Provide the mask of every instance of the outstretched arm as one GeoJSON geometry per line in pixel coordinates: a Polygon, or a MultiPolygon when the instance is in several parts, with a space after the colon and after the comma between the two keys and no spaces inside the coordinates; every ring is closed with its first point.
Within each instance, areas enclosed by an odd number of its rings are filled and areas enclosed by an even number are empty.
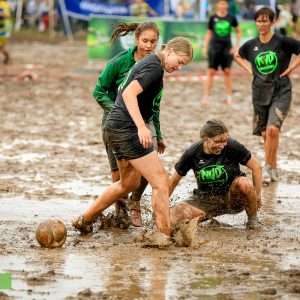
{"type": "Polygon", "coordinates": [[[258,208],[262,207],[261,206],[261,193],[262,175],[262,169],[260,164],[258,160],[252,155],[246,166],[247,167],[252,171],[252,178],[254,187],[256,191],[258,202],[258,208]]]}

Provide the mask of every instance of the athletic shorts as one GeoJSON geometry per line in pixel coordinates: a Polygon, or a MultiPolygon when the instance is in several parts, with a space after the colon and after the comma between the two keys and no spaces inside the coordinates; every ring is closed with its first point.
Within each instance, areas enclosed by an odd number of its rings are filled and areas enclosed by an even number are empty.
{"type": "Polygon", "coordinates": [[[210,47],[208,53],[208,60],[209,68],[211,68],[217,70],[220,65],[223,71],[226,68],[230,68],[232,64],[233,59],[233,55],[229,53],[230,49],[231,48],[226,48],[219,51],[214,50],[212,47],[210,47]]]}
{"type": "Polygon", "coordinates": [[[146,155],[152,152],[155,147],[157,150],[157,139],[155,127],[153,121],[150,121],[146,126],[152,131],[152,138],[153,146],[149,148],[145,149],[140,143],[137,133],[133,133],[129,130],[128,132],[116,133],[111,132],[106,130],[102,130],[102,136],[103,140],[106,150],[111,170],[112,173],[118,171],[117,159],[118,160],[124,159],[128,160],[135,159],[146,155]]]}
{"type": "Polygon", "coordinates": [[[5,36],[0,36],[0,48],[3,47],[5,47],[7,42],[7,37],[5,36]]]}
{"type": "Polygon", "coordinates": [[[195,189],[193,193],[188,199],[183,202],[185,202],[205,212],[206,214],[206,219],[214,217],[225,214],[236,214],[242,212],[245,208],[239,203],[235,204],[231,207],[229,207],[229,194],[221,195],[213,195],[202,193],[197,192],[195,189]]]}
{"type": "Polygon", "coordinates": [[[253,81],[252,88],[252,98],[254,111],[253,122],[253,134],[256,135],[261,136],[262,132],[264,132],[268,126],[273,125],[280,129],[287,115],[290,108],[292,97],[291,84],[290,80],[286,77],[282,78],[276,83],[272,83],[264,82],[259,78],[255,77],[253,81]]]}

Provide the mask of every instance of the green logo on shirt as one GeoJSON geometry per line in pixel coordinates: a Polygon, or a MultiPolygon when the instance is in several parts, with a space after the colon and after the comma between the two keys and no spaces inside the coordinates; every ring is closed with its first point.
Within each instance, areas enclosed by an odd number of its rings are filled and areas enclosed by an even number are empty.
{"type": "Polygon", "coordinates": [[[156,113],[159,111],[160,103],[163,93],[163,89],[161,89],[161,90],[158,94],[153,100],[153,106],[152,110],[155,114],[156,113]]]}
{"type": "Polygon", "coordinates": [[[276,53],[272,51],[265,51],[267,52],[262,52],[257,55],[255,59],[255,62],[257,70],[262,74],[269,74],[273,73],[276,69],[278,64],[278,59],[276,53]]]}
{"type": "Polygon", "coordinates": [[[215,24],[215,31],[218,36],[224,37],[229,35],[231,31],[231,25],[228,21],[224,20],[221,20],[215,24]]]}
{"type": "Polygon", "coordinates": [[[216,183],[222,184],[225,183],[228,179],[228,175],[223,165],[215,164],[217,165],[211,165],[204,168],[200,170],[198,176],[199,182],[203,183],[204,184],[212,185],[216,183]]]}

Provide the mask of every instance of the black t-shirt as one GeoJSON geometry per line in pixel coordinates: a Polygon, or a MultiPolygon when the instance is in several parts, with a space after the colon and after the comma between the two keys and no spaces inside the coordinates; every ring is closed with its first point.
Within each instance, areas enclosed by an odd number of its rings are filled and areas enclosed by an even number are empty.
{"type": "Polygon", "coordinates": [[[143,89],[143,92],[137,96],[139,109],[143,118],[146,123],[154,114],[159,112],[161,99],[163,92],[163,78],[164,70],[157,56],[153,54],[148,56],[136,63],[128,73],[121,85],[115,103],[115,105],[109,113],[104,126],[104,129],[111,131],[122,131],[132,128],[137,128],[129,113],[122,97],[122,94],[125,89],[132,81],[137,80],[143,89]]]}
{"type": "Polygon", "coordinates": [[[246,42],[239,50],[239,55],[243,58],[247,60],[251,63],[254,76],[259,78],[264,81],[269,82],[275,82],[279,79],[279,75],[285,71],[289,66],[292,54],[299,55],[300,51],[300,41],[294,39],[289,37],[283,36],[275,33],[271,39],[268,43],[262,43],[258,37],[257,37],[246,42]]]}
{"type": "Polygon", "coordinates": [[[231,31],[232,27],[236,28],[238,25],[237,19],[233,16],[229,14],[228,14],[224,17],[220,17],[215,14],[209,18],[208,29],[212,30],[213,34],[210,44],[210,47],[218,50],[221,49],[230,48],[231,46],[231,31]]]}
{"type": "Polygon", "coordinates": [[[240,165],[246,165],[251,157],[251,153],[245,146],[233,139],[229,138],[227,144],[219,155],[210,154],[206,154],[203,149],[203,142],[201,141],[193,144],[187,149],[176,164],[175,169],[180,176],[185,176],[190,169],[192,169],[196,178],[198,187],[198,192],[203,193],[208,193],[211,195],[219,195],[226,194],[229,190],[231,184],[235,177],[245,175],[240,169],[240,165]]]}

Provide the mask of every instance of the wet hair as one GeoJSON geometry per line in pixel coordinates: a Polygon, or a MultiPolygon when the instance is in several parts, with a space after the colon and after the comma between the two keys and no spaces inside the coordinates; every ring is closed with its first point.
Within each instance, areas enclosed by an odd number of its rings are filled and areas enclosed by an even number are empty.
{"type": "Polygon", "coordinates": [[[168,50],[168,49],[172,48],[176,55],[182,55],[182,54],[186,55],[190,58],[189,62],[191,62],[193,58],[193,47],[191,43],[188,38],[182,37],[176,37],[172,39],[165,45],[164,49],[168,50]]]}
{"type": "Polygon", "coordinates": [[[259,16],[268,16],[270,21],[273,22],[275,18],[275,13],[271,8],[267,7],[263,7],[259,9],[255,14],[254,18],[255,22],[257,20],[259,16]]]}
{"type": "Polygon", "coordinates": [[[212,120],[208,120],[202,127],[200,131],[200,138],[203,139],[204,137],[208,137],[211,138],[221,134],[228,133],[228,129],[224,123],[220,120],[214,119],[210,119],[212,120]]]}
{"type": "Polygon", "coordinates": [[[129,23],[119,22],[115,27],[110,40],[110,45],[112,46],[120,36],[125,36],[129,33],[131,32],[135,32],[135,38],[138,39],[143,32],[147,30],[153,30],[157,35],[159,38],[159,29],[156,24],[157,23],[152,22],[144,21],[146,22],[138,23],[129,23]]]}

